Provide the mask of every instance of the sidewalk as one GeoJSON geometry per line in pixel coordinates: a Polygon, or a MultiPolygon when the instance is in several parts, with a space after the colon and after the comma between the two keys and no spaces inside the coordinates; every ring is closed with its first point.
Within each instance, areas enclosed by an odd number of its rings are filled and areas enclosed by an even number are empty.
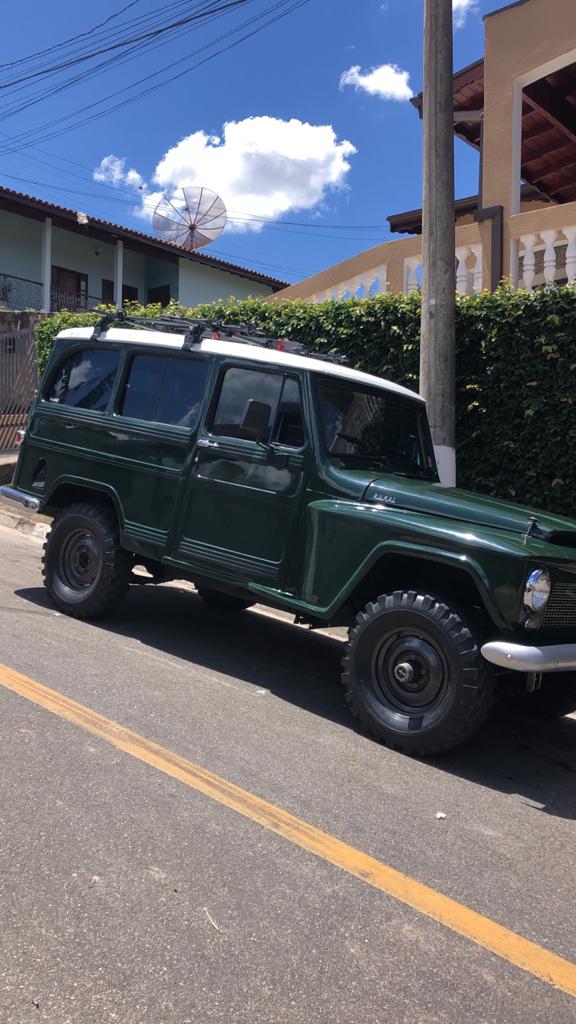
{"type": "Polygon", "coordinates": [[[46,516],[13,507],[0,500],[0,527],[17,530],[22,533],[42,540],[46,537],[51,519],[46,516]]]}

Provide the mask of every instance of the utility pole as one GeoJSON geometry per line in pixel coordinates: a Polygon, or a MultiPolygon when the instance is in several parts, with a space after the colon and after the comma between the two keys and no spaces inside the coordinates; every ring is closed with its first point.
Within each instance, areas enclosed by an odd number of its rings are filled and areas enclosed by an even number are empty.
{"type": "Polygon", "coordinates": [[[424,0],[425,8],[424,22],[423,161],[423,227],[422,302],[420,370],[420,390],[427,402],[432,435],[442,483],[453,486],[456,478],[455,455],[455,232],[454,199],[453,100],[453,49],[452,0],[424,0]]]}

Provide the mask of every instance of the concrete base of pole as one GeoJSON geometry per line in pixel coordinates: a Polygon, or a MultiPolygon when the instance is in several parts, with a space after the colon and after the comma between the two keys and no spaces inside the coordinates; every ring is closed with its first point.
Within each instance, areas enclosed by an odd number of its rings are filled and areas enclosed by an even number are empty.
{"type": "Polygon", "coordinates": [[[445,486],[452,487],[456,486],[456,453],[453,447],[442,445],[434,445],[435,454],[441,483],[445,486]]]}

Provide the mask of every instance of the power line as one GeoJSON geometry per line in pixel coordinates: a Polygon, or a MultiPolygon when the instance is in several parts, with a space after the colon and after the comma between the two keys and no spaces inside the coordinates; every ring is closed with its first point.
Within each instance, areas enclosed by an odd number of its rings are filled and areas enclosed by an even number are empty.
{"type": "Polygon", "coordinates": [[[225,10],[245,5],[251,0],[230,0],[219,7],[207,7],[202,11],[180,18],[173,22],[154,28],[135,36],[125,38],[103,47],[80,55],[46,69],[39,69],[21,77],[5,83],[0,83],[0,90],[6,90],[38,77],[51,75],[112,51],[116,49],[147,41],[182,28],[191,22],[196,21],[221,10],[225,10]]]}
{"type": "MultiPolygon", "coordinates": [[[[315,233],[312,237],[336,240],[365,242],[370,241],[378,242],[382,241],[382,233],[372,238],[366,235],[358,237],[346,235],[329,235],[316,232],[318,227],[328,230],[362,230],[364,226],[311,225],[305,222],[294,222],[251,217],[248,221],[242,217],[234,217],[229,213],[227,217],[228,222],[240,226],[245,226],[253,221],[262,224],[262,229],[282,231],[286,228],[290,229],[294,226],[313,229],[315,233]]],[[[85,197],[108,203],[113,202],[128,206],[136,207],[138,196],[136,195],[130,200],[115,196],[104,196],[84,190],[59,186],[2,172],[3,177],[25,184],[30,184],[56,192],[85,197]]],[[[284,234],[292,234],[310,237],[307,233],[300,230],[287,230],[284,234]]]]}
{"type": "MultiPolygon", "coordinates": [[[[196,32],[200,21],[205,26],[217,20],[241,6],[254,0],[228,0],[181,19],[171,24],[147,33],[145,40],[136,42],[132,40],[116,44],[101,51],[93,52],[66,65],[70,67],[81,60],[91,60],[100,53],[108,54],[110,50],[122,46],[129,47],[110,56],[88,68],[82,70],[47,89],[43,83],[34,93],[29,90],[38,84],[32,80],[15,88],[0,83],[0,90],[9,89],[5,94],[9,99],[21,93],[30,93],[0,107],[0,119],[6,120],[75,87],[103,74],[108,75],[112,69],[139,58],[144,54],[168,45],[176,37],[180,40],[192,32],[196,32]]],[[[28,77],[32,79],[38,76],[55,77],[58,73],[54,71],[46,72],[42,71],[28,77]]]]}
{"type": "Polygon", "coordinates": [[[109,16],[101,22],[85,31],[42,50],[33,53],[17,60],[3,63],[3,69],[21,65],[30,61],[34,58],[54,51],[64,47],[70,43],[86,37],[94,33],[115,19],[140,2],[142,0],[132,0],[127,5],[109,16]]]}
{"type": "Polygon", "coordinates": [[[118,91],[73,112],[63,118],[59,118],[36,129],[32,129],[10,139],[12,146],[4,148],[3,153],[17,152],[29,145],[31,141],[42,142],[68,133],[86,125],[128,105],[166,85],[179,79],[201,66],[244,42],[271,25],[307,4],[311,0],[278,0],[262,12],[227,32],[223,36],[200,48],[200,52],[228,39],[249,26],[254,26],[243,35],[181,71],[121,101],[66,126],[62,123],[100,106],[108,100],[113,99],[159,76],[187,59],[190,55],[154,72],[118,91]],[[44,130],[45,134],[38,136],[44,130]]]}

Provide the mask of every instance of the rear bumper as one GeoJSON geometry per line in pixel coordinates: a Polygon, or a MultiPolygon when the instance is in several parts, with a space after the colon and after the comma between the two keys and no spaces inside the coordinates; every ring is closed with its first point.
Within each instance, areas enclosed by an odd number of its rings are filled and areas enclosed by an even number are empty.
{"type": "Polygon", "coordinates": [[[501,641],[495,641],[483,645],[480,651],[487,661],[502,668],[523,672],[534,673],[552,673],[576,670],[576,644],[551,645],[542,647],[523,645],[501,641]]]}
{"type": "Polygon", "coordinates": [[[40,508],[40,500],[16,489],[6,485],[7,486],[0,486],[0,501],[11,506],[19,507],[32,512],[38,512],[40,508]]]}

